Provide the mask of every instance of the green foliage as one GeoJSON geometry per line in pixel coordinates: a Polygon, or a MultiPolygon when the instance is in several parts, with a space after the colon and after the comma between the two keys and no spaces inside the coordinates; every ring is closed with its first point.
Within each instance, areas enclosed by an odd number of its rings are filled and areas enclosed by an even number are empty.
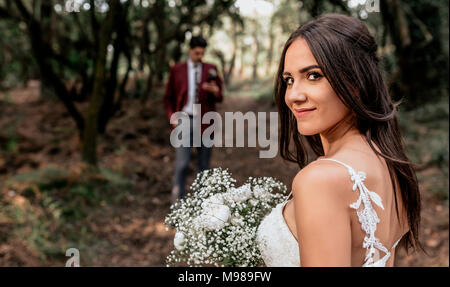
{"type": "Polygon", "coordinates": [[[289,35],[293,32],[298,28],[300,24],[302,24],[311,18],[310,13],[309,15],[308,10],[299,8],[301,7],[298,1],[292,0],[282,0],[279,5],[277,9],[272,16],[271,21],[271,25],[278,25],[283,33],[289,35]]]}
{"type": "Polygon", "coordinates": [[[6,134],[2,136],[0,131],[0,139],[6,138],[6,139],[3,144],[0,140],[0,154],[3,152],[14,153],[18,151],[18,136],[16,131],[17,129],[17,124],[23,114],[19,113],[18,114],[15,118],[11,120],[11,123],[6,130],[6,134]]]}
{"type": "Polygon", "coordinates": [[[10,89],[33,78],[37,75],[37,68],[30,52],[30,45],[21,25],[17,25],[9,21],[0,21],[0,89],[10,89]]]}
{"type": "Polygon", "coordinates": [[[254,80],[256,81],[249,80],[245,80],[233,83],[233,85],[229,87],[229,92],[232,93],[236,92],[241,96],[245,97],[264,98],[270,99],[273,98],[273,77],[267,77],[269,78],[254,80]]]}
{"type": "Polygon", "coordinates": [[[8,141],[6,145],[5,151],[10,152],[16,152],[17,150],[17,141],[18,143],[17,137],[14,136],[14,137],[8,139],[8,141]]]}
{"type": "Polygon", "coordinates": [[[77,246],[79,249],[90,245],[86,242],[94,239],[88,227],[83,225],[83,221],[92,210],[118,203],[131,186],[130,182],[120,174],[108,169],[101,168],[96,173],[89,173],[82,168],[75,168],[68,171],[57,167],[48,167],[42,169],[18,174],[10,177],[1,187],[0,194],[0,222],[5,221],[10,223],[13,227],[8,234],[0,237],[0,242],[15,238],[24,238],[30,249],[37,250],[44,262],[50,256],[61,256],[69,246],[77,246]]]}
{"type": "Polygon", "coordinates": [[[434,175],[425,179],[428,181],[433,181],[429,191],[440,198],[448,201],[449,195],[448,187],[449,165],[449,104],[448,97],[445,97],[436,103],[429,103],[422,106],[411,111],[402,111],[400,114],[400,124],[405,140],[407,150],[407,154],[410,160],[418,165],[420,169],[433,168],[437,168],[439,172],[432,174],[434,175]]]}

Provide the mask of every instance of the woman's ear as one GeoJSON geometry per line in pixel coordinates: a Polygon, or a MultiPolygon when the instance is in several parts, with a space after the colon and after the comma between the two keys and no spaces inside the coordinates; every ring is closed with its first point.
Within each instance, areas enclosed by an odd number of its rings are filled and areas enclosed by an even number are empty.
{"type": "Polygon", "coordinates": [[[358,118],[355,112],[353,111],[351,111],[350,114],[350,123],[355,126],[358,124],[358,118]]]}

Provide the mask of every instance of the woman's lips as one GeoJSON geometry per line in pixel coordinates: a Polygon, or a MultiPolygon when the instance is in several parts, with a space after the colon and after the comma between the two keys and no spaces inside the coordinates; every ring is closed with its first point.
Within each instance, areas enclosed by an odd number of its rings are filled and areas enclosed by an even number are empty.
{"type": "Polygon", "coordinates": [[[309,114],[316,109],[314,108],[304,108],[302,109],[294,109],[294,112],[297,117],[302,117],[309,114]]]}

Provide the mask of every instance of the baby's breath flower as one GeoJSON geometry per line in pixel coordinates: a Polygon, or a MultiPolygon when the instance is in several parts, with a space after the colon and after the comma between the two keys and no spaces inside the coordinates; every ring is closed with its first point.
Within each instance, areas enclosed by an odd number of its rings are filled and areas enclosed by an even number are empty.
{"type": "Polygon", "coordinates": [[[259,266],[263,262],[256,241],[257,228],[264,217],[274,207],[285,200],[286,187],[280,182],[270,177],[256,178],[250,177],[244,185],[235,188],[235,181],[229,172],[220,168],[215,168],[199,173],[190,188],[191,192],[183,199],[178,201],[170,207],[170,211],[165,220],[166,226],[171,227],[177,230],[174,240],[175,249],[166,257],[167,266],[173,266],[184,261],[190,266],[201,266],[206,264],[217,266],[259,266]]]}

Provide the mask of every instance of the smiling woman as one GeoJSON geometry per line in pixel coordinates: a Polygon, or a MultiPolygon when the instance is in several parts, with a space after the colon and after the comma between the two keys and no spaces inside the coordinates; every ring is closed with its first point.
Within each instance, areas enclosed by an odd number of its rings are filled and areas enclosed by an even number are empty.
{"type": "Polygon", "coordinates": [[[285,100],[287,105],[297,120],[297,127],[299,132],[304,135],[315,135],[334,125],[350,115],[350,112],[336,94],[330,84],[324,76],[321,68],[317,63],[307,44],[306,40],[302,39],[298,39],[292,43],[291,47],[287,50],[284,67],[283,80],[286,85],[286,93],[285,100]]]}
{"type": "Polygon", "coordinates": [[[278,205],[261,223],[258,233],[261,251],[267,266],[394,266],[395,246],[422,248],[418,238],[420,215],[420,195],[416,176],[412,165],[406,157],[396,117],[396,105],[392,102],[378,66],[377,45],[364,23],[357,19],[339,14],[325,14],[297,28],[287,41],[283,50],[276,79],[275,95],[281,120],[280,153],[284,159],[297,163],[301,169],[295,177],[292,184],[293,199],[278,205]],[[305,139],[319,159],[308,164],[305,139]],[[294,141],[295,151],[290,150],[290,140],[294,141]]]}

